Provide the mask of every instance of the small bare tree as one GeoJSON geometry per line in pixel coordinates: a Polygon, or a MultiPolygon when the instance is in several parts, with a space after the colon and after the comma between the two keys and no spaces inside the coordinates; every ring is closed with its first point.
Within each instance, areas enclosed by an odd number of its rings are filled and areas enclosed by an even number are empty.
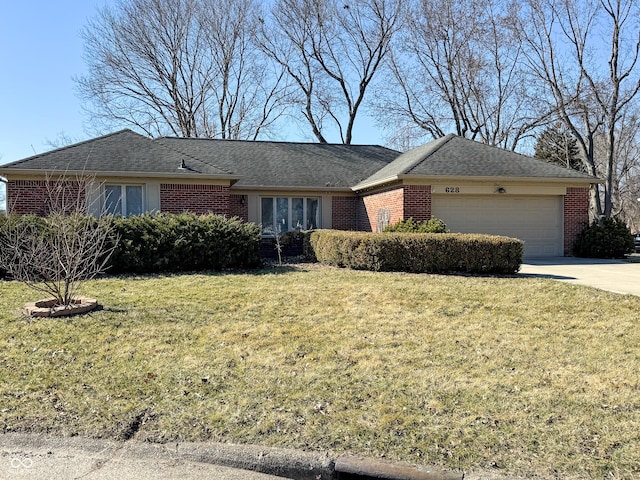
{"type": "Polygon", "coordinates": [[[72,179],[61,177],[54,180],[48,178],[45,183],[47,196],[46,203],[47,217],[10,215],[0,230],[0,267],[6,270],[9,275],[33,289],[54,297],[57,305],[68,306],[72,304],[82,282],[93,278],[106,270],[108,260],[115,247],[114,231],[108,217],[95,218],[87,215],[86,192],[94,183],[93,179],[82,178],[72,179]]]}

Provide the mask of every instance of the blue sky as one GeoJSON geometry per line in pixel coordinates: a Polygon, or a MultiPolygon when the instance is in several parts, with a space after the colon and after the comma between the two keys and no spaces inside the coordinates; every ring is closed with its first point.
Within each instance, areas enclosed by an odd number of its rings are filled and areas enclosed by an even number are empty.
{"type": "MultiPolygon", "coordinates": [[[[88,19],[94,16],[100,7],[116,4],[114,0],[6,0],[0,8],[0,165],[50,150],[47,140],[56,141],[61,134],[79,140],[90,138],[86,131],[81,104],[75,93],[74,77],[84,74],[83,43],[80,34],[88,19]]],[[[379,143],[383,142],[362,111],[357,126],[356,143],[379,143]]],[[[295,135],[291,137],[282,140],[313,140],[295,135]]],[[[291,133],[300,130],[294,127],[291,133]]]]}
{"type": "Polygon", "coordinates": [[[62,133],[73,138],[86,138],[83,125],[83,115],[80,103],[75,95],[73,77],[84,73],[82,42],[80,32],[88,18],[92,17],[98,8],[106,4],[105,0],[24,0],[3,2],[0,13],[0,163],[6,163],[49,150],[46,144],[47,139],[54,140],[62,133]]]}

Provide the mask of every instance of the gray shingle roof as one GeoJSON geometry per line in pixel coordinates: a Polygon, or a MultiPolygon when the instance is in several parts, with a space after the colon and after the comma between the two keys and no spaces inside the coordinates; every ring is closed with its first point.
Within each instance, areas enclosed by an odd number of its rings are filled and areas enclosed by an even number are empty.
{"type": "Polygon", "coordinates": [[[588,183],[598,181],[593,177],[530,157],[481,144],[455,135],[449,135],[404,153],[378,146],[329,144],[170,138],[151,139],[128,130],[118,132],[0,166],[0,172],[37,170],[62,172],[117,173],[145,176],[168,176],[178,178],[228,178],[237,181],[236,188],[273,188],[362,189],[406,176],[427,177],[505,177],[578,180],[588,183]]]}
{"type": "Polygon", "coordinates": [[[579,180],[596,182],[596,178],[568,168],[563,167],[534,158],[473,141],[453,134],[451,134],[424,145],[410,150],[402,154],[391,163],[353,188],[357,190],[407,175],[425,177],[500,177],[579,180]]]}
{"type": "Polygon", "coordinates": [[[191,157],[198,158],[209,164],[239,176],[240,180],[234,186],[239,187],[259,187],[348,188],[370,176],[397,158],[400,152],[378,146],[330,144],[213,140],[205,139],[160,138],[157,142],[191,157]]]}
{"type": "Polygon", "coordinates": [[[124,130],[7,164],[0,168],[8,168],[65,172],[116,172],[149,174],[158,173],[186,176],[195,174],[229,176],[228,172],[194,159],[188,159],[181,154],[130,130],[124,130]],[[191,169],[180,169],[183,159],[191,169]]]}

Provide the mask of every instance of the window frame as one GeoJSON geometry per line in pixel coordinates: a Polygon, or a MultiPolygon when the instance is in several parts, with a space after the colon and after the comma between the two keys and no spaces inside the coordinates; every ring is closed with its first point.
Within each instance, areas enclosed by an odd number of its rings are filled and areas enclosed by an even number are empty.
{"type": "Polygon", "coordinates": [[[107,183],[105,182],[103,186],[103,197],[104,201],[103,208],[104,215],[120,215],[124,217],[132,216],[142,214],[146,211],[145,204],[146,204],[145,185],[137,183],[107,183]],[[127,214],[127,187],[139,187],[141,196],[140,203],[141,209],[140,213],[127,214]],[[108,212],[107,208],[110,200],[107,197],[107,187],[120,187],[120,212],[108,212]]]}
{"type": "MultiPolygon", "coordinates": [[[[289,227],[287,231],[298,231],[309,229],[308,220],[308,206],[309,200],[315,200],[317,203],[317,208],[315,222],[317,224],[315,228],[321,228],[322,215],[321,214],[322,196],[280,196],[276,195],[272,196],[265,195],[259,197],[259,206],[261,233],[262,237],[274,237],[277,232],[275,228],[276,222],[278,218],[278,200],[287,199],[287,216],[286,223],[289,227]],[[302,217],[305,224],[300,228],[294,228],[293,225],[294,216],[293,199],[303,199],[303,206],[302,217]],[[265,226],[263,220],[264,207],[262,201],[266,199],[271,199],[271,215],[272,221],[270,227],[265,226]]],[[[278,233],[285,233],[284,230],[278,233]]]]}

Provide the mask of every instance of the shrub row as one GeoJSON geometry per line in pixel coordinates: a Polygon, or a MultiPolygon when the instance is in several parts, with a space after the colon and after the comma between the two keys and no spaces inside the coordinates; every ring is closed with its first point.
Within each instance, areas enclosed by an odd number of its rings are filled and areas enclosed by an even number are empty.
{"type": "MultiPolygon", "coordinates": [[[[214,270],[233,268],[252,268],[260,265],[260,229],[257,225],[243,222],[235,217],[230,219],[217,215],[196,216],[185,212],[184,214],[164,214],[127,217],[114,217],[108,220],[114,234],[111,242],[116,242],[114,251],[109,261],[108,273],[145,273],[214,270]]],[[[31,223],[36,231],[44,232],[47,224],[43,218],[29,215],[21,217],[21,221],[31,223]]],[[[12,218],[0,217],[0,237],[3,225],[12,218]]],[[[0,278],[6,273],[3,269],[0,273],[0,278]]],[[[0,249],[4,247],[0,238],[0,249]]],[[[90,221],[94,221],[92,217],[86,217],[90,221]]]]}
{"type": "Polygon", "coordinates": [[[329,230],[318,230],[310,233],[310,243],[316,258],[319,262],[335,266],[374,271],[400,271],[418,273],[495,273],[509,274],[517,272],[522,262],[523,244],[520,240],[507,237],[475,234],[458,234],[442,233],[436,234],[386,233],[378,234],[329,230]]]}
{"type": "Polygon", "coordinates": [[[200,216],[189,213],[180,214],[163,214],[126,217],[113,217],[112,222],[118,241],[110,261],[112,273],[141,273],[216,270],[232,268],[251,268],[260,265],[260,229],[257,225],[244,222],[236,218],[229,219],[219,215],[212,214],[200,216]]]}

